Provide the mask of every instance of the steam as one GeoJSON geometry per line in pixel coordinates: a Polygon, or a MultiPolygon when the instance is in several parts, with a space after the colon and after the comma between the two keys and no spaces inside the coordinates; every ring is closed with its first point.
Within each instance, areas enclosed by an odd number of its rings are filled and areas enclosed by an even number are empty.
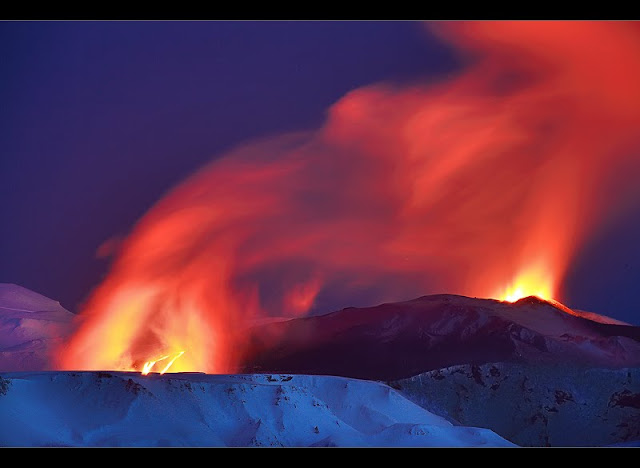
{"type": "Polygon", "coordinates": [[[434,86],[373,85],[350,92],[329,109],[326,123],[316,131],[286,135],[243,146],[200,170],[157,203],[124,240],[108,277],[94,292],[81,317],[77,332],[60,352],[61,368],[139,370],[153,357],[184,352],[171,371],[234,372],[243,343],[243,329],[252,320],[271,315],[307,314],[324,297],[350,305],[350,299],[367,290],[372,301],[408,299],[406,295],[444,292],[495,298],[520,280],[556,299],[562,299],[561,284],[568,266],[590,232],[608,218],[609,207],[618,203],[615,186],[633,181],[621,174],[638,169],[637,146],[640,134],[640,33],[636,24],[617,22],[475,22],[437,24],[439,31],[471,59],[464,73],[434,86]]]}

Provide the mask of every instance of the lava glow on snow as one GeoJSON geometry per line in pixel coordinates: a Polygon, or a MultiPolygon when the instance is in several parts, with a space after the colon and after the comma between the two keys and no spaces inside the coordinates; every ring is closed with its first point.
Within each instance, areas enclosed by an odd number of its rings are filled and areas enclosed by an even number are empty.
{"type": "Polygon", "coordinates": [[[633,187],[638,160],[631,148],[638,144],[640,117],[640,32],[637,23],[613,22],[451,22],[431,24],[469,60],[463,72],[435,84],[378,84],[351,91],[329,109],[325,124],[316,130],[276,137],[240,147],[198,171],[153,206],[124,241],[105,280],[96,288],[81,314],[75,334],[58,353],[60,369],[107,369],[149,372],[170,371],[235,372],[247,322],[261,317],[306,315],[322,294],[338,294],[348,303],[350,295],[367,288],[377,291],[381,300],[402,300],[409,287],[418,295],[443,292],[511,300],[530,295],[562,299],[560,285],[580,246],[596,228],[606,222],[611,206],[621,207],[620,186],[633,187]]]}

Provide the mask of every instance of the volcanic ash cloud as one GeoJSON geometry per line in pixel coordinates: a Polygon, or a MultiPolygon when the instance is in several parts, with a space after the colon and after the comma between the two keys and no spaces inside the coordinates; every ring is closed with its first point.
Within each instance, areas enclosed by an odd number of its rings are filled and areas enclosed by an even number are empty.
{"type": "Polygon", "coordinates": [[[437,24],[440,34],[452,41],[469,60],[464,72],[434,85],[395,86],[383,83],[352,91],[330,108],[325,125],[315,131],[282,136],[245,146],[219,158],[177,187],[148,211],[125,240],[106,280],[96,289],[81,316],[76,334],[60,352],[60,368],[141,370],[146,362],[185,351],[171,368],[176,371],[233,372],[243,343],[243,330],[249,320],[271,315],[293,316],[307,313],[322,298],[347,306],[355,295],[369,290],[371,301],[396,300],[434,291],[511,299],[528,293],[561,300],[561,281],[570,262],[591,231],[608,219],[610,206],[620,206],[619,194],[634,181],[627,175],[637,171],[638,128],[640,121],[640,33],[637,24],[618,22],[476,22],[437,24]]]}

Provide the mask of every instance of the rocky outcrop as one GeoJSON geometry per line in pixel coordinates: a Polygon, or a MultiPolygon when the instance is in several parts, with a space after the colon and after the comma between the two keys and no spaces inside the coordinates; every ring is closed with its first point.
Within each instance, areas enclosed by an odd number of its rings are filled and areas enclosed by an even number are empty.
{"type": "Polygon", "coordinates": [[[596,446],[632,443],[640,439],[640,368],[617,369],[587,368],[572,366],[536,366],[505,363],[491,363],[480,365],[460,365],[431,371],[409,378],[389,383],[405,396],[430,411],[462,424],[489,428],[514,443],[526,446],[596,446]]]}

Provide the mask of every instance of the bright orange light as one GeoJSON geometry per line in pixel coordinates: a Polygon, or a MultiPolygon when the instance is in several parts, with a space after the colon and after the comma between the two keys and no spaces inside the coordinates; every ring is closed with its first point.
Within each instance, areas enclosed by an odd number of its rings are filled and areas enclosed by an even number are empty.
{"type": "Polygon", "coordinates": [[[541,268],[529,268],[516,276],[513,281],[501,290],[496,293],[493,297],[506,302],[514,302],[525,297],[534,296],[546,300],[553,300],[553,291],[554,283],[551,274],[541,268]]]}
{"type": "MultiPolygon", "coordinates": [[[[141,372],[142,375],[147,375],[152,370],[156,363],[163,361],[169,358],[172,355],[166,355],[159,358],[145,362],[145,363],[141,372]]],[[[170,360],[162,369],[159,373],[162,374],[166,373],[167,371],[177,359],[183,355],[185,351],[181,351],[174,355],[170,360]]]]}
{"type": "MultiPolygon", "coordinates": [[[[143,365],[143,369],[141,372],[142,375],[147,375],[151,370],[157,361],[153,360],[149,361],[148,361],[143,365]]],[[[158,360],[162,360],[167,358],[169,356],[165,356],[161,358],[158,360]]]]}
{"type": "Polygon", "coordinates": [[[160,372],[160,374],[163,374],[167,372],[167,371],[178,358],[184,354],[184,351],[182,351],[180,352],[170,360],[160,372]]]}

